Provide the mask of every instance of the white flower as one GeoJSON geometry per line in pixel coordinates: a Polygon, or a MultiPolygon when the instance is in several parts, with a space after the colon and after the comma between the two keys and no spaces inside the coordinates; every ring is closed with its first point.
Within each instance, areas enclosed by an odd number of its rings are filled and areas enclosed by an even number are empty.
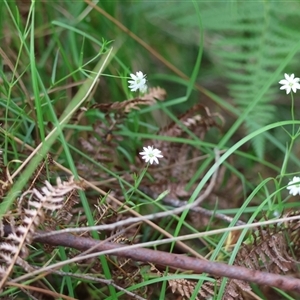
{"type": "Polygon", "coordinates": [[[144,151],[139,153],[141,156],[142,154],[142,159],[144,159],[146,163],[149,162],[151,163],[149,164],[153,164],[153,162],[156,162],[156,164],[159,164],[158,158],[162,158],[164,156],[160,154],[161,152],[161,151],[155,148],[152,147],[154,146],[149,146],[147,147],[143,147],[143,149],[144,151]]]}
{"type": "Polygon", "coordinates": [[[141,92],[145,92],[147,90],[146,79],[146,75],[144,75],[141,71],[137,71],[139,72],[136,72],[136,75],[132,74],[130,74],[132,80],[130,80],[128,81],[129,85],[129,89],[133,92],[140,90],[141,92]]]}
{"type": "Polygon", "coordinates": [[[300,196],[300,177],[294,176],[292,181],[289,182],[287,188],[290,191],[288,192],[294,196],[296,196],[298,193],[300,196]]]}
{"type": "Polygon", "coordinates": [[[292,91],[291,90],[295,93],[296,93],[297,89],[300,89],[299,79],[300,81],[300,79],[296,77],[295,79],[294,74],[289,75],[285,73],[285,75],[284,73],[285,79],[280,80],[279,83],[280,84],[284,86],[280,87],[281,90],[286,90],[286,94],[288,94],[292,91]]]}
{"type": "Polygon", "coordinates": [[[140,88],[140,92],[143,94],[145,94],[147,92],[148,88],[149,87],[145,84],[144,86],[140,88]]]}

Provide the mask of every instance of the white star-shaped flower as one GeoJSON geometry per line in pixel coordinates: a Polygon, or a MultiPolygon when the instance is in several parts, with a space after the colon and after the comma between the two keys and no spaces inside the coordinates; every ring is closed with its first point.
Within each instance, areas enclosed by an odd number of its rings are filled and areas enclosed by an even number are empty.
{"type": "Polygon", "coordinates": [[[140,88],[140,92],[143,94],[145,94],[147,92],[148,88],[147,84],[146,84],[140,88]]]}
{"type": "Polygon", "coordinates": [[[297,89],[300,89],[299,78],[295,77],[294,78],[294,74],[289,75],[285,73],[285,75],[284,73],[285,79],[280,80],[279,83],[279,84],[283,85],[279,88],[282,90],[286,89],[286,94],[288,94],[292,91],[291,90],[295,93],[296,93],[297,89]]]}
{"type": "Polygon", "coordinates": [[[300,177],[294,176],[292,181],[289,182],[287,188],[290,191],[288,192],[294,196],[296,196],[298,193],[300,196],[300,177]]]}
{"type": "Polygon", "coordinates": [[[149,146],[147,147],[143,147],[143,149],[144,151],[139,153],[141,156],[142,154],[142,159],[144,159],[146,163],[149,162],[151,163],[149,164],[153,164],[153,162],[156,162],[154,163],[159,164],[159,162],[158,158],[162,158],[164,156],[160,154],[161,152],[161,151],[155,148],[152,147],[154,146],[149,146]]]}
{"type": "Polygon", "coordinates": [[[144,75],[141,71],[137,71],[139,72],[136,72],[136,75],[132,74],[130,74],[131,80],[128,81],[129,85],[129,89],[133,92],[137,91],[138,90],[143,93],[146,92],[147,88],[146,81],[146,75],[144,75]]]}

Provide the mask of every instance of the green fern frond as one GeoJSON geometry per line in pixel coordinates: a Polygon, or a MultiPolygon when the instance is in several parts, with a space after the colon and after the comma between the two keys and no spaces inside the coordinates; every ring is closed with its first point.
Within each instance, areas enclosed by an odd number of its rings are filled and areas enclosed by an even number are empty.
{"type": "MultiPolygon", "coordinates": [[[[249,105],[250,101],[254,101],[258,91],[273,74],[276,69],[300,38],[297,22],[297,13],[300,8],[300,2],[293,2],[290,6],[284,3],[241,1],[235,4],[225,2],[217,2],[198,2],[205,32],[205,42],[204,49],[218,67],[224,77],[229,80],[227,87],[230,95],[234,102],[242,111],[249,105]]],[[[193,5],[189,6],[184,2],[180,2],[175,6],[167,3],[160,3],[158,10],[152,8],[146,15],[151,22],[159,26],[163,30],[167,31],[165,24],[166,20],[177,30],[177,34],[191,36],[190,44],[196,43],[191,33],[197,30],[198,21],[193,12],[193,5]]],[[[246,134],[250,133],[254,128],[261,127],[273,122],[276,111],[273,101],[279,93],[279,86],[274,85],[266,93],[247,118],[245,122],[246,134]],[[255,121],[255,125],[251,125],[251,121],[255,121]]],[[[264,154],[264,137],[260,136],[252,143],[258,157],[262,158],[264,154]]],[[[291,73],[297,73],[294,68],[291,73]]]]}

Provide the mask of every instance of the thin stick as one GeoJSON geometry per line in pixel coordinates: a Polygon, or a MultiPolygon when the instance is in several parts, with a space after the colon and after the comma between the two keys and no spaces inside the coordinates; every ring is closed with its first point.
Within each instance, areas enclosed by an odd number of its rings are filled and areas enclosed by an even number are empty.
{"type": "MultiPolygon", "coordinates": [[[[227,264],[201,260],[186,256],[154,250],[142,248],[137,248],[145,245],[146,243],[130,246],[123,246],[118,244],[108,243],[101,243],[100,246],[98,241],[92,239],[75,236],[71,234],[62,234],[45,238],[44,239],[43,235],[34,237],[35,242],[46,242],[52,245],[57,245],[74,248],[83,251],[88,249],[96,245],[99,252],[94,253],[94,256],[102,255],[110,253],[114,253],[114,255],[130,258],[135,261],[150,262],[155,264],[159,264],[171,267],[175,269],[188,270],[193,270],[196,274],[207,273],[216,276],[228,277],[264,285],[273,286],[284,290],[300,292],[300,280],[292,277],[251,270],[243,267],[227,265],[227,264]]],[[[71,262],[84,259],[81,257],[79,258],[61,262],[19,277],[13,280],[13,282],[18,282],[29,278],[35,275],[61,266],[71,262]]],[[[281,221],[284,219],[295,219],[295,217],[290,217],[277,220],[273,220],[273,223],[281,221]]],[[[235,230],[237,226],[226,230],[235,230]]],[[[261,225],[263,223],[256,223],[255,226],[261,225]]],[[[182,238],[186,237],[177,237],[176,239],[182,238]]],[[[203,236],[208,233],[202,233],[203,236]]]]}
{"type": "Polygon", "coordinates": [[[67,296],[62,294],[47,290],[37,287],[21,284],[19,284],[15,282],[10,281],[6,283],[6,285],[11,286],[17,287],[21,289],[30,290],[44,294],[46,294],[56,298],[56,299],[60,298],[68,300],[76,300],[75,298],[67,296]]]}
{"type": "MultiPolygon", "coordinates": [[[[224,214],[217,213],[213,211],[206,209],[202,207],[192,207],[190,210],[194,212],[195,212],[199,213],[208,217],[216,217],[216,218],[224,221],[230,223],[233,221],[233,218],[228,216],[224,214]]],[[[175,207],[181,207],[187,205],[187,201],[183,201],[176,199],[171,199],[167,197],[166,197],[161,201],[166,204],[175,207]]],[[[236,223],[236,225],[245,225],[246,223],[240,220],[239,219],[236,223]]]]}
{"type": "Polygon", "coordinates": [[[68,276],[76,278],[80,278],[82,280],[88,280],[93,281],[98,283],[102,283],[107,285],[111,285],[115,287],[117,289],[134,298],[135,299],[142,300],[146,300],[146,299],[135,294],[121,287],[114,283],[115,282],[111,279],[105,279],[99,278],[92,276],[84,274],[72,273],[68,272],[54,271],[50,273],[57,274],[63,276],[68,276]]]}

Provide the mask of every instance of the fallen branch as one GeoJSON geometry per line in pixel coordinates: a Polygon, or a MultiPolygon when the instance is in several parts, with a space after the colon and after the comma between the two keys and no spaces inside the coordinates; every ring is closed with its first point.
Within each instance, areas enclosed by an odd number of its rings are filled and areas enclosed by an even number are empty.
{"type": "MultiPolygon", "coordinates": [[[[43,232],[39,232],[39,235],[34,237],[34,242],[46,243],[55,246],[61,246],[73,248],[81,251],[85,251],[93,248],[93,252],[97,252],[97,255],[105,254],[98,251],[113,251],[114,255],[134,259],[132,260],[168,266],[175,269],[190,270],[197,274],[206,273],[219,277],[225,277],[242,280],[262,285],[272,286],[287,291],[294,291],[300,293],[300,280],[292,277],[251,270],[243,267],[227,265],[227,264],[202,260],[186,256],[154,250],[142,248],[129,249],[127,245],[126,249],[121,249],[125,247],[119,244],[99,241],[88,238],[81,237],[66,233],[44,237],[42,236],[43,232]]],[[[38,273],[42,270],[38,270],[21,277],[24,279],[34,275],[36,273],[38,273]]],[[[5,231],[9,231],[6,225],[5,231]]]]}

